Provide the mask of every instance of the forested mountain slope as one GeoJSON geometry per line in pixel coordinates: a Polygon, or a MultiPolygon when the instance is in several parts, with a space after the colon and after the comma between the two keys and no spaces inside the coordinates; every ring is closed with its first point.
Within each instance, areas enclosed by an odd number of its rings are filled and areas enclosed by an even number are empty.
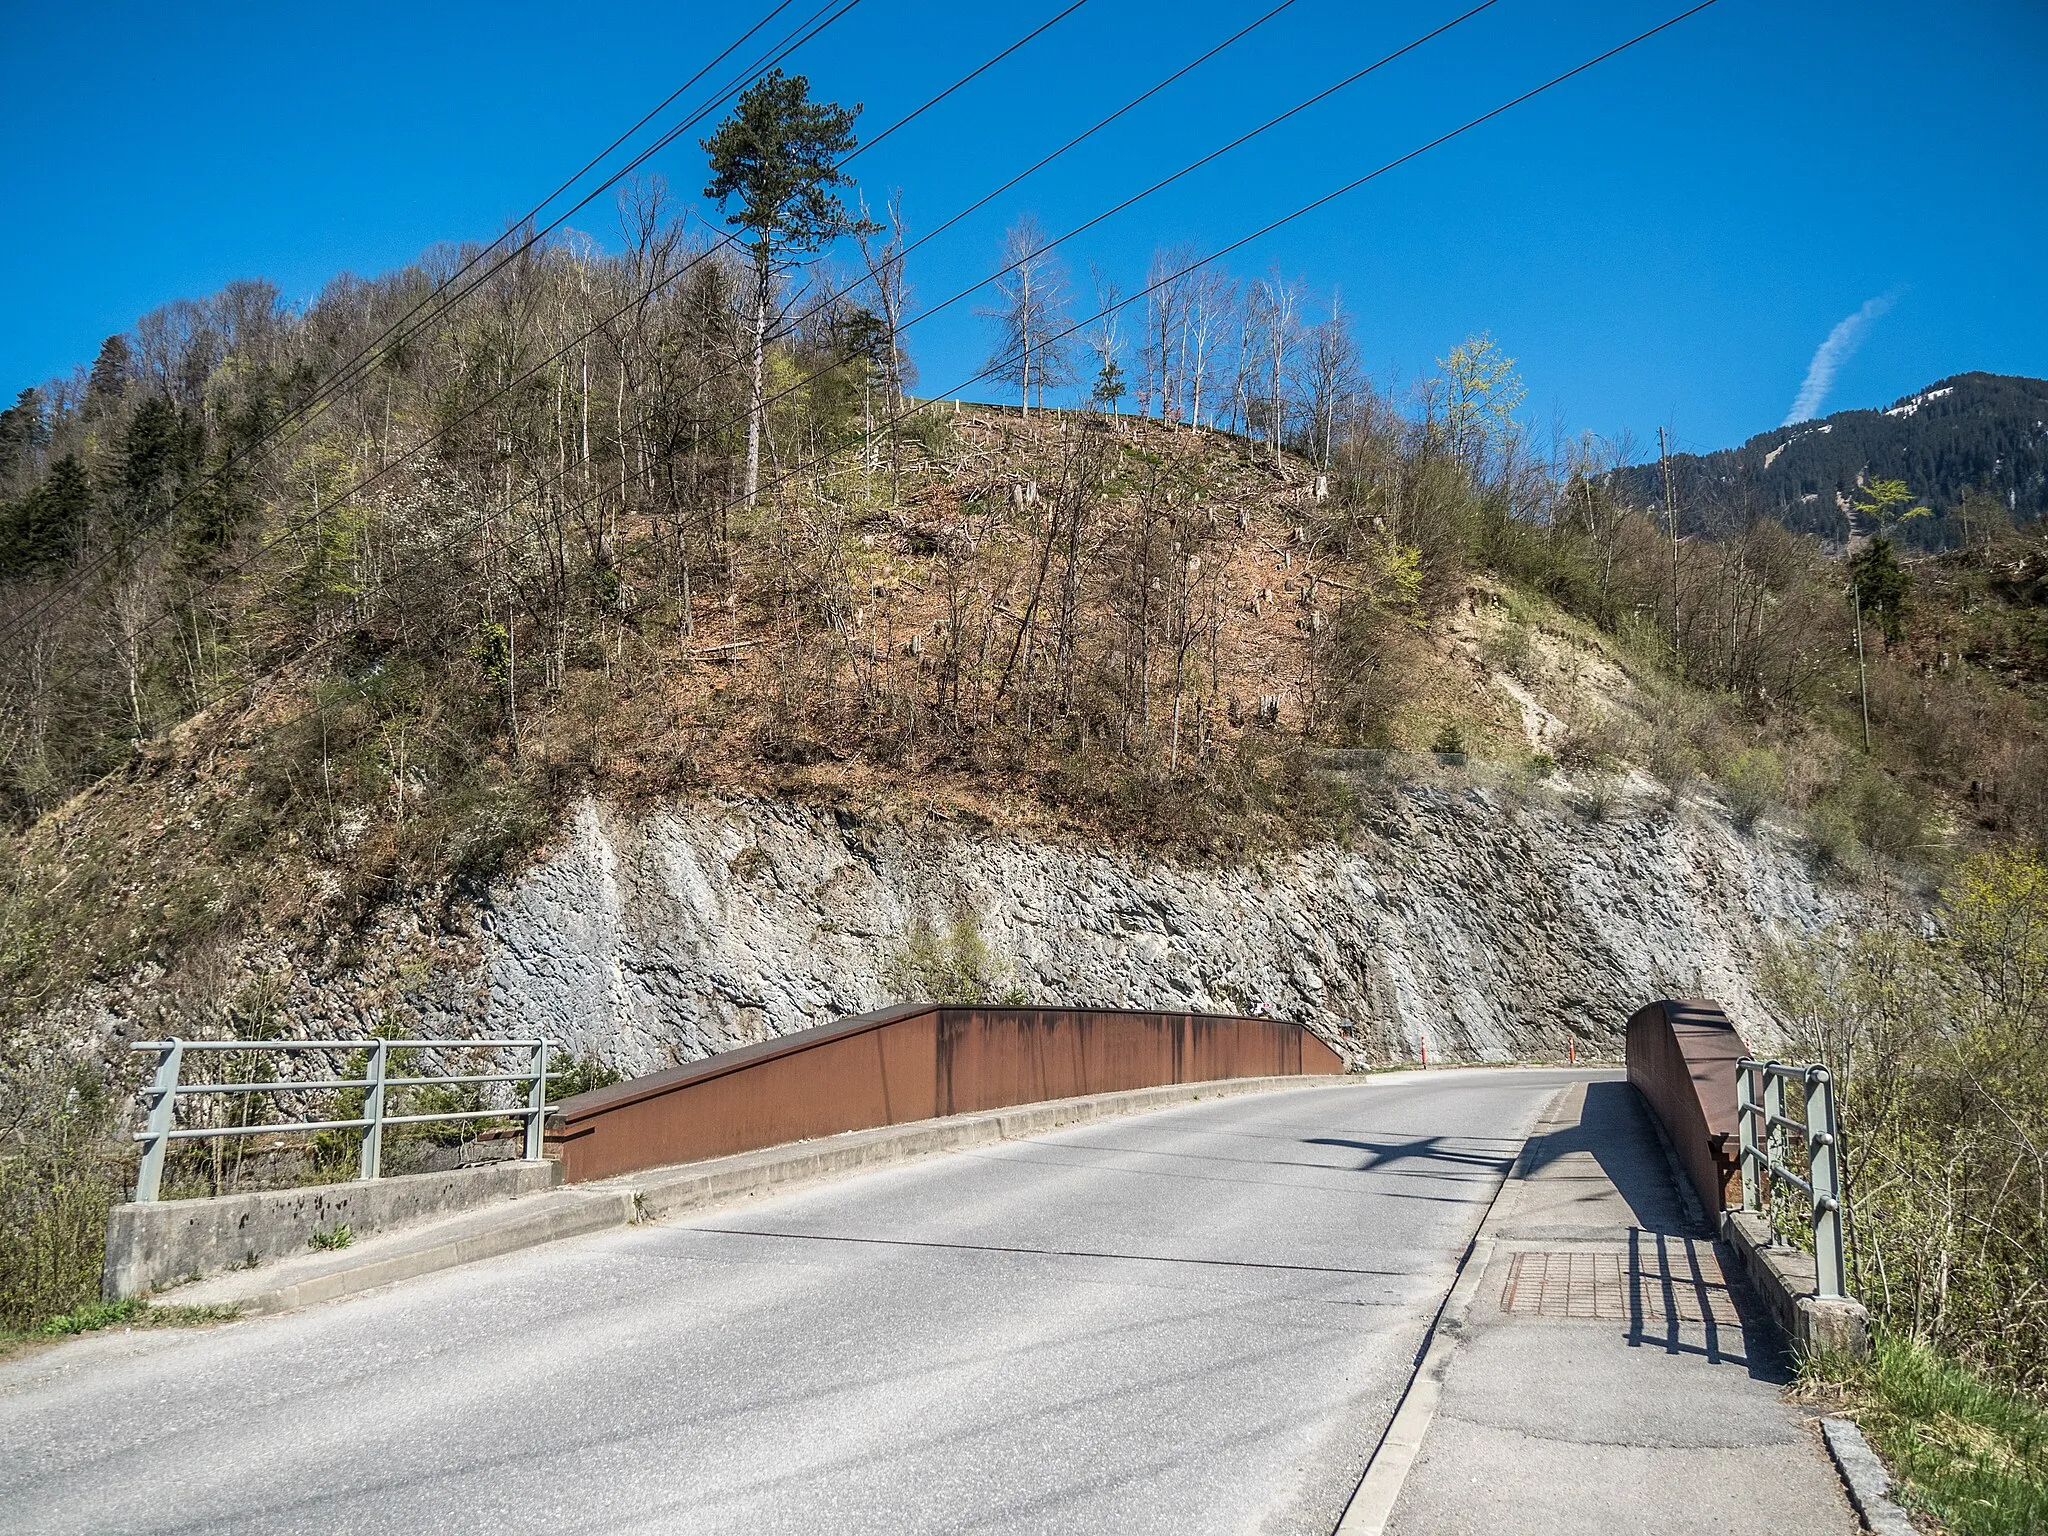
{"type": "MultiPolygon", "coordinates": [[[[1764,515],[1839,545],[1851,532],[1850,506],[1865,480],[1901,479],[1935,515],[1901,530],[1909,545],[1945,550],[1983,541],[2005,527],[2030,523],[2048,511],[2048,380],[1968,372],[1941,380],[1880,410],[1849,410],[1759,434],[1739,447],[1703,455],[1674,454],[1668,462],[1682,528],[1715,531],[1764,515]]],[[[1614,471],[1615,492],[1639,507],[1662,507],[1665,491],[1660,465],[1652,461],[1614,471]]]]}

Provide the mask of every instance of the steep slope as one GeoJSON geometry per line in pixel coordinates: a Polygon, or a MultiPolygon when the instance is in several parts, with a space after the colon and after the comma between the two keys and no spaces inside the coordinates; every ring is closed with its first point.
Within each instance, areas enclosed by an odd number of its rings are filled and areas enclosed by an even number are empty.
{"type": "Polygon", "coordinates": [[[1581,1056],[1617,1059],[1627,1014],[1652,995],[1714,995],[1764,1041],[1776,1033],[1753,979],[1768,944],[1848,920],[1864,909],[1856,894],[1817,881],[1793,839],[1777,829],[1741,835],[1709,799],[1673,805],[1641,780],[1590,821],[1570,793],[1465,768],[1405,763],[1355,777],[1365,816],[1354,838],[1222,867],[985,830],[933,818],[907,824],[752,798],[689,802],[640,813],[586,800],[538,866],[494,893],[483,919],[491,1022],[547,1031],[627,1072],[645,1071],[900,1000],[920,928],[955,940],[954,924],[971,923],[985,988],[1031,1002],[1254,1011],[1303,1021],[1361,1063],[1438,1060],[1563,1059],[1570,1041],[1581,1056]]]}

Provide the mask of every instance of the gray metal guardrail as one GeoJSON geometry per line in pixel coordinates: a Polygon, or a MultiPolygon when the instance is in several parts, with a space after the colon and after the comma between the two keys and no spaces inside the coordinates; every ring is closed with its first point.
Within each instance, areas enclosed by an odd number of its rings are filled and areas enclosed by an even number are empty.
{"type": "Polygon", "coordinates": [[[1817,1298],[1846,1299],[1840,1159],[1833,1079],[1824,1065],[1797,1066],[1745,1057],[1737,1065],[1737,1098],[1743,1209],[1768,1215],[1781,1186],[1799,1191],[1809,1207],[1816,1265],[1817,1298]],[[1805,1141],[1805,1176],[1787,1163],[1789,1140],[1795,1133],[1805,1141]],[[1786,1086],[1795,1082],[1801,1086],[1801,1119],[1788,1116],[1786,1086]]]}
{"type": "Polygon", "coordinates": [[[545,1039],[368,1039],[267,1041],[170,1039],[137,1044],[132,1049],[159,1055],[152,1082],[142,1095],[147,1110],[145,1128],[133,1137],[144,1145],[135,1194],[136,1202],[158,1201],[168,1145],[173,1141],[289,1132],[360,1129],[360,1179],[371,1180],[381,1177],[383,1133],[386,1126],[494,1118],[524,1118],[526,1160],[542,1158],[547,1079],[557,1075],[547,1069],[552,1043],[545,1039]],[[175,1105],[180,1098],[284,1093],[300,1094],[361,1089],[365,1097],[360,1114],[350,1118],[282,1121],[226,1126],[177,1126],[175,1105]],[[181,1082],[187,1055],[224,1052],[365,1052],[365,1074],[359,1078],[286,1079],[252,1082],[181,1082]],[[387,1114],[386,1092],[409,1087],[500,1083],[524,1086],[524,1103],[507,1106],[417,1114],[387,1114]],[[521,1070],[490,1073],[446,1073],[418,1076],[389,1076],[390,1054],[396,1050],[461,1051],[496,1050],[521,1052],[526,1058],[521,1070]]]}

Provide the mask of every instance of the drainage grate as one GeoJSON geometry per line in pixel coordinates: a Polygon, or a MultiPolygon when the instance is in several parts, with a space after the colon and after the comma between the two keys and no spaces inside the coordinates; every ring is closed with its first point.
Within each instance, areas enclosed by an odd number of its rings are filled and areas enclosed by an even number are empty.
{"type": "Polygon", "coordinates": [[[1741,1319],[1712,1249],[1681,1241],[1633,1261],[1627,1251],[1584,1249],[1513,1254],[1500,1302],[1504,1311],[1513,1315],[1562,1319],[1661,1322],[1668,1319],[1739,1326],[1741,1319]]]}

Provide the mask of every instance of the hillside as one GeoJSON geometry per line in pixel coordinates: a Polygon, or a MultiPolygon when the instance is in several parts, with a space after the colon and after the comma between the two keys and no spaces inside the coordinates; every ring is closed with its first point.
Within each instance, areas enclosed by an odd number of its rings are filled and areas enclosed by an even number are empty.
{"type": "MultiPolygon", "coordinates": [[[[49,393],[4,488],[11,561],[0,581],[0,1296],[12,1327],[32,1326],[97,1294],[106,1211],[132,1178],[137,1038],[550,1033],[585,1086],[911,996],[1256,1010],[1302,1021],[1358,1064],[1617,1058],[1628,1011],[1658,993],[1722,997],[1753,1039],[1810,1058],[1835,1048],[1843,1018],[1884,1024],[1856,1060],[1896,1064],[1914,1093],[1944,1082],[1955,1039],[1932,980],[1894,986],[1931,909],[1978,924],[1960,960],[1989,976],[2048,891],[2037,864],[1956,862],[1982,846],[2048,846],[2048,545],[2042,524],[1897,566],[1859,654],[1839,556],[1770,520],[1679,541],[1574,461],[1532,471],[1504,360],[1481,337],[1447,358],[1443,414],[1358,386],[1192,426],[1192,397],[1153,388],[1153,416],[909,402],[828,324],[777,342],[761,495],[745,497],[731,272],[648,310],[586,352],[576,340],[618,273],[561,250],[519,270],[501,304],[454,319],[330,398],[271,450],[268,430],[424,280],[343,286],[305,314],[220,298],[104,351],[95,375],[49,393]]],[[[1984,1080],[1905,1115],[1899,1156],[1951,1200],[1954,1160],[1926,1152],[1929,1125],[1976,1138],[2040,1099],[2028,1078],[1971,1115],[1984,1080]]],[[[225,1161],[194,1141],[170,1171],[184,1190],[350,1176],[346,1137],[326,1149],[225,1161]]],[[[1987,1232],[2032,1219],[2035,1186],[1981,1162],[1987,1232]]],[[[1979,1027],[1984,1061],[2033,1067],[2037,1041],[1979,1027]]],[[[1896,1262],[1951,1276],[1908,1209],[1896,1262]]],[[[426,1126],[413,1152],[462,1156],[461,1132],[426,1126]]]]}
{"type": "MultiPolygon", "coordinates": [[[[1865,479],[1902,479],[1936,516],[1912,524],[1903,535],[1917,548],[1950,549],[1986,539],[2002,528],[2031,523],[2048,511],[2048,380],[1970,372],[1939,381],[1880,410],[1849,410],[1759,434],[1739,447],[1704,455],[1674,454],[1668,463],[1684,529],[1733,528],[1760,514],[1838,545],[1849,536],[1849,504],[1865,479]]],[[[1639,507],[1662,507],[1664,494],[1660,467],[1653,462],[1620,469],[1612,475],[1616,493],[1639,507]]]]}
{"type": "Polygon", "coordinates": [[[1822,878],[1853,883],[1943,860],[1959,838],[2045,836],[2040,539],[2012,533],[1911,575],[1907,622],[1868,665],[1875,755],[1859,754],[1854,628],[1825,550],[1765,520],[1728,539],[1680,544],[1572,466],[1531,479],[1504,359],[1482,338],[1445,360],[1450,416],[1416,413],[1354,381],[1343,395],[1240,399],[1229,430],[1191,427],[1187,379],[1158,375],[1151,416],[905,401],[852,300],[778,340],[762,496],[738,494],[746,438],[729,360],[742,340],[737,273],[713,251],[609,332],[636,262],[552,248],[499,280],[498,302],[451,315],[332,394],[277,448],[271,428],[429,283],[423,269],[340,285],[303,313],[252,284],[150,320],[37,401],[5,480],[11,563],[0,585],[0,783],[10,814],[0,998],[11,1030],[44,1020],[66,1035],[272,1027],[271,1019],[473,1017],[469,1003],[422,1000],[420,977],[475,978],[479,912],[594,802],[618,811],[738,795],[1222,866],[1361,837],[1409,769],[1364,781],[1330,769],[1330,752],[1395,752],[1394,764],[1480,763],[1515,791],[1595,818],[1652,784],[1668,808],[1728,803],[1741,826],[1778,817],[1822,878]]]}

